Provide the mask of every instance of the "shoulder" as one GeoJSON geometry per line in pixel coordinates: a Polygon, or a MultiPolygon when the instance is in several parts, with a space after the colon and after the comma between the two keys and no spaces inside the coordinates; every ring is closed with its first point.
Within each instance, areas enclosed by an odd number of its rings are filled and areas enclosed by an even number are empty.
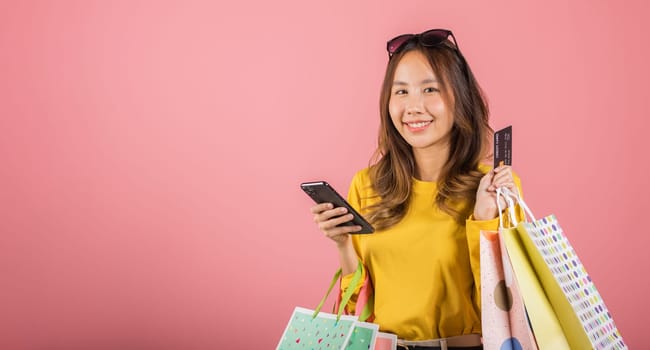
{"type": "Polygon", "coordinates": [[[493,166],[485,163],[481,163],[478,165],[478,169],[481,173],[486,174],[493,169],[493,166]]]}
{"type": "Polygon", "coordinates": [[[367,167],[356,172],[353,177],[351,183],[351,187],[357,189],[357,191],[361,191],[370,187],[371,184],[370,167],[367,167]]]}
{"type": "Polygon", "coordinates": [[[351,181],[349,191],[349,195],[353,194],[359,198],[367,198],[374,197],[375,195],[371,173],[371,167],[367,167],[356,172],[351,181]]]}
{"type": "Polygon", "coordinates": [[[353,178],[353,182],[355,181],[359,181],[363,183],[371,182],[370,181],[370,167],[366,167],[366,168],[360,170],[356,172],[353,178]]]}

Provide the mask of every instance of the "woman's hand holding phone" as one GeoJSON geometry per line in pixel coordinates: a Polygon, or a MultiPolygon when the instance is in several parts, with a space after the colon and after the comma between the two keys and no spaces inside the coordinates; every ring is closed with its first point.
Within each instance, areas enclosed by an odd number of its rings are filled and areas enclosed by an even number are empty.
{"type": "Polygon", "coordinates": [[[344,207],[340,207],[334,208],[333,204],[329,203],[321,203],[311,207],[311,211],[314,216],[314,222],[318,224],[319,229],[329,238],[336,242],[339,247],[347,244],[349,240],[349,234],[360,231],[362,227],[358,225],[347,226],[342,224],[353,220],[354,216],[344,207]]]}
{"type": "Polygon", "coordinates": [[[313,199],[317,204],[311,208],[314,222],[318,224],[319,229],[329,238],[335,242],[339,253],[341,267],[344,275],[350,274],[355,271],[358,264],[359,259],[350,238],[350,234],[368,234],[374,232],[374,228],[337,192],[326,181],[310,182],[302,183],[301,187],[305,193],[313,199]]]}

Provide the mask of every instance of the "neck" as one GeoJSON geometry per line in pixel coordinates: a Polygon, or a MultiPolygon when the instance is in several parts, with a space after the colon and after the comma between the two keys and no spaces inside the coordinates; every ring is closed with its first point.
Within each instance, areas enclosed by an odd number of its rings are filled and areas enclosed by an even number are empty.
{"type": "Polygon", "coordinates": [[[415,176],[418,180],[432,182],[437,182],[439,179],[441,170],[448,160],[449,152],[449,145],[441,145],[424,149],[413,148],[413,153],[416,165],[415,176]]]}

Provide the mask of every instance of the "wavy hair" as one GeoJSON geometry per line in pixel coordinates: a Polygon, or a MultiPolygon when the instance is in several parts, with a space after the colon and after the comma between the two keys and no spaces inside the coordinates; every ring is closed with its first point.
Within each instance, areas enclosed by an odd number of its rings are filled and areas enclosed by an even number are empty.
{"type": "Polygon", "coordinates": [[[479,162],[488,155],[490,142],[493,132],[488,123],[489,112],[486,98],[463,56],[449,40],[442,44],[432,47],[424,47],[416,42],[409,43],[389,59],[380,95],[380,127],[378,139],[378,147],[373,156],[369,173],[373,189],[380,200],[367,208],[369,221],[378,229],[386,229],[398,223],[407,213],[416,166],[412,148],[401,136],[394,126],[389,113],[389,103],[396,68],[403,56],[409,51],[419,51],[426,57],[434,73],[439,79],[442,96],[447,106],[451,106],[454,119],[451,131],[449,157],[442,169],[438,181],[438,192],[435,198],[435,203],[440,209],[453,217],[459,224],[464,225],[474,207],[478,185],[483,174],[478,168],[479,162]]]}

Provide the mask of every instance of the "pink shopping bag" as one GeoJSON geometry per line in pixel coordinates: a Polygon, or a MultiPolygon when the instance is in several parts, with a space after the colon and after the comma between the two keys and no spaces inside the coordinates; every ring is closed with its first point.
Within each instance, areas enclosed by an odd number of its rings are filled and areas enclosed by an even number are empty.
{"type": "Polygon", "coordinates": [[[516,281],[513,276],[512,267],[498,232],[490,231],[481,231],[480,240],[481,299],[483,344],[485,349],[511,349],[538,350],[528,322],[523,302],[516,281]]]}

